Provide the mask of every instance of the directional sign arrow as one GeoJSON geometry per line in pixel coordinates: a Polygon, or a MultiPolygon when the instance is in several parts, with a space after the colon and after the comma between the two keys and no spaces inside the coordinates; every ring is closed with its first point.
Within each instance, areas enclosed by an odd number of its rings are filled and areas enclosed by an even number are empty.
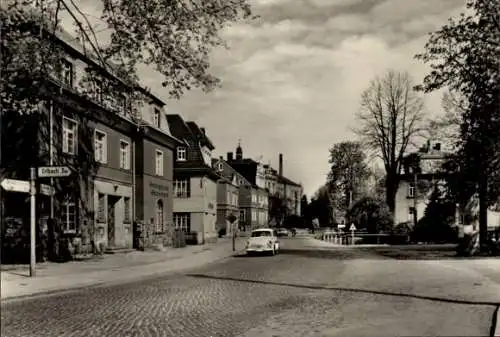
{"type": "Polygon", "coordinates": [[[30,192],[30,183],[27,181],[18,180],[12,179],[3,179],[0,185],[5,191],[28,193],[30,192]]]}
{"type": "Polygon", "coordinates": [[[65,177],[69,176],[71,174],[71,170],[66,166],[48,166],[46,167],[39,167],[38,170],[38,177],[43,178],[49,178],[65,177]]]}

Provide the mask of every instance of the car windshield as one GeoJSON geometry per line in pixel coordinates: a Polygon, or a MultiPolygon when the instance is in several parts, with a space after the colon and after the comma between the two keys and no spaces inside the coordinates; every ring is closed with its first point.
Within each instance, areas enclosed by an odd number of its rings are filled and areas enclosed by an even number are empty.
{"type": "Polygon", "coordinates": [[[251,233],[251,237],[269,237],[271,236],[271,232],[269,231],[255,231],[251,233]]]}

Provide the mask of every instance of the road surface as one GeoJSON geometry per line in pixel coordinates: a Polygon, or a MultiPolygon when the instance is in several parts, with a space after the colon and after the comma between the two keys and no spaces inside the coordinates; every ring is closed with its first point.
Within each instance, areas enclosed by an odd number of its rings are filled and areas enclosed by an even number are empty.
{"type": "MultiPolygon", "coordinates": [[[[235,257],[191,271],[187,274],[167,275],[126,284],[94,287],[63,294],[2,304],[1,319],[1,336],[6,337],[56,337],[126,336],[219,337],[250,337],[393,336],[489,336],[495,306],[449,301],[447,297],[427,298],[420,293],[426,285],[418,284],[418,295],[413,296],[411,283],[390,282],[380,277],[381,271],[374,269],[382,258],[386,269],[401,262],[378,257],[367,252],[352,249],[313,247],[309,238],[283,239],[283,251],[279,256],[235,257]],[[360,263],[364,263],[363,279],[358,278],[360,263]]],[[[395,279],[399,276],[387,270],[387,278],[395,279]]]]}

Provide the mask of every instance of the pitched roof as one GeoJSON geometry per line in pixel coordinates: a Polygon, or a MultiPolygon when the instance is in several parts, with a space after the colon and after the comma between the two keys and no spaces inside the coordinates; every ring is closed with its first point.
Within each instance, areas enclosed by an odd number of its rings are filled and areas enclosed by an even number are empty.
{"type": "Polygon", "coordinates": [[[287,185],[290,185],[300,187],[301,185],[297,183],[296,183],[289,179],[283,176],[279,176],[279,174],[277,177],[278,181],[279,181],[287,185]]]}
{"type": "Polygon", "coordinates": [[[216,148],[215,147],[211,141],[206,134],[205,130],[204,128],[200,128],[196,123],[192,121],[185,122],[191,131],[194,136],[200,141],[201,145],[207,146],[210,150],[214,150],[216,148]]]}

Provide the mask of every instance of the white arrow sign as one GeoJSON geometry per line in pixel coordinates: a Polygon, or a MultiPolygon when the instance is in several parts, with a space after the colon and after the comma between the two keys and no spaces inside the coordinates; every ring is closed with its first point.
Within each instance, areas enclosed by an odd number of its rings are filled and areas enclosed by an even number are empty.
{"type": "Polygon", "coordinates": [[[354,224],[351,224],[350,228],[348,229],[351,231],[356,231],[356,228],[354,224]]]}
{"type": "Polygon", "coordinates": [[[6,191],[28,193],[30,192],[30,183],[27,181],[18,180],[12,179],[4,179],[0,184],[1,187],[6,191]]]}
{"type": "Polygon", "coordinates": [[[70,175],[71,174],[71,170],[66,166],[49,166],[47,167],[39,167],[38,170],[38,177],[43,178],[49,178],[66,177],[70,175]]]}
{"type": "MultiPolygon", "coordinates": [[[[18,180],[12,179],[3,179],[0,185],[5,191],[25,193],[30,193],[30,185],[29,181],[18,180]]],[[[54,194],[54,188],[48,185],[40,184],[39,193],[45,195],[49,196],[54,194]]]]}

